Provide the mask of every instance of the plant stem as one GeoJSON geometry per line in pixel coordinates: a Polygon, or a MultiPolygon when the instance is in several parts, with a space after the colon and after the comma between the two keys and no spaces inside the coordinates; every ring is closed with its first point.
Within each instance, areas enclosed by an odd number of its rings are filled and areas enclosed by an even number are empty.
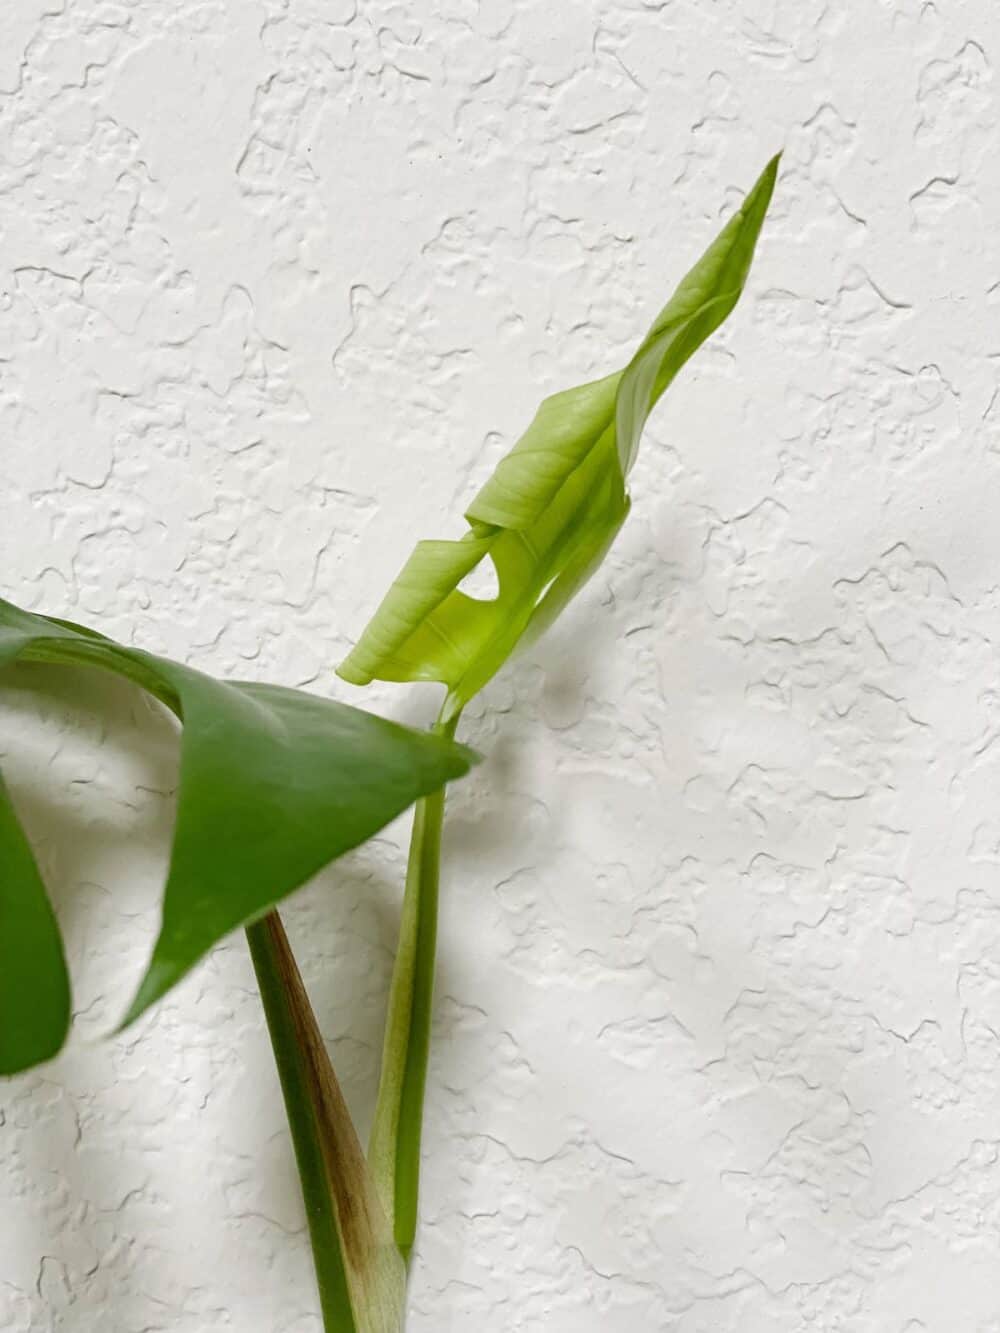
{"type": "Polygon", "coordinates": [[[274,911],[246,929],[285,1100],[306,1209],[325,1333],[401,1333],[404,1318],[405,1268],[328,1056],[278,913],[274,911]]]}
{"type": "MultiPolygon", "coordinates": [[[[413,822],[399,940],[391,984],[379,1088],[368,1156],[379,1194],[392,1223],[395,1240],[404,1259],[408,1262],[416,1231],[424,1093],[430,1044],[437,933],[440,847],[446,793],[442,789],[416,803],[413,822]]],[[[448,716],[443,712],[433,731],[453,739],[461,712],[448,716]]]]}
{"type": "Polygon", "coordinates": [[[341,1250],[336,1205],[328,1180],[320,1120],[316,1107],[315,1072],[309,1050],[323,1044],[315,1028],[315,1020],[307,1000],[304,1009],[297,994],[303,987],[277,911],[245,929],[260,991],[283,1094],[305,1204],[325,1333],[355,1333],[347,1275],[341,1250]]]}

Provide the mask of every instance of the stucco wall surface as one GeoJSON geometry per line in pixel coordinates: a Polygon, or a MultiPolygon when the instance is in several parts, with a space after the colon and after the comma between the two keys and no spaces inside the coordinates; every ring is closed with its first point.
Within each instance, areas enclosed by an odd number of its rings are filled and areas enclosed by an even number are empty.
{"type": "MultiPolygon", "coordinates": [[[[458,534],[460,509],[548,392],[615,367],[773,151],[785,146],[783,171],[746,299],[658,410],[633,477],[634,512],[610,560],[553,634],[501,675],[472,709],[464,733],[489,759],[450,801],[421,1235],[411,1284],[411,1333],[1000,1333],[1000,22],[992,0],[554,0],[171,0],[7,0],[0,10],[0,578],[2,595],[223,674],[304,686],[422,722],[434,708],[430,689],[349,690],[331,673],[417,537],[458,534]]],[[[35,669],[4,674],[0,755],[59,907],[75,977],[76,1035],[56,1063],[0,1087],[0,1328],[5,1333],[319,1333],[307,1240],[276,1079],[242,939],[235,937],[134,1031],[106,1039],[151,947],[176,783],[177,739],[153,705],[115,682],[35,669]]],[[[407,836],[405,819],[297,895],[286,920],[359,1123],[370,1117],[407,836]]]]}

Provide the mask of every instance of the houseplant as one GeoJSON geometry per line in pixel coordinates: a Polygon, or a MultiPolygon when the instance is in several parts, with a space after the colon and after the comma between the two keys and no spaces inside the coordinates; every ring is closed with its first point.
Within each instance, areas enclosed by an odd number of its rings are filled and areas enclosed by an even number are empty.
{"type": "MultiPolygon", "coordinates": [[[[625,369],[545,400],[532,423],[465,512],[469,530],[461,540],[421,542],[339,672],[350,683],[436,681],[447,690],[433,731],[421,735],[346,706],[276,686],[215,682],[188,667],[108,640],[94,630],[0,602],[0,664],[41,662],[114,671],[151,693],[183,723],[178,813],[158,940],[124,1025],[134,1021],[234,927],[245,926],[276,1057],[301,1176],[325,1327],[338,1333],[394,1333],[404,1322],[405,1270],[416,1232],[422,1110],[431,1024],[444,783],[466,772],[475,756],[453,740],[463,708],[515,651],[546,629],[598,567],[630,511],[627,481],[648,415],[685,362],[732,311],[744,287],[778,171],[773,159],[738,211],[676,290],[625,369]],[[391,989],[375,1123],[367,1161],[359,1144],[275,906],[324,864],[370,836],[413,801],[417,801],[398,948],[391,989]],[[459,584],[487,559],[494,564],[500,591],[491,601],[468,596],[459,584]]],[[[0,1016],[0,1073],[13,1074],[54,1055],[65,1037],[71,1007],[59,932],[33,856],[8,794],[0,782],[0,1016]]]]}

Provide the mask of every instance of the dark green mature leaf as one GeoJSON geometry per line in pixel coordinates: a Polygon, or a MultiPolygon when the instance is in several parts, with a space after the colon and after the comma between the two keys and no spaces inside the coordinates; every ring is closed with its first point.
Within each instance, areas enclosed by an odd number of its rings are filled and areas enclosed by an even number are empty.
{"type": "MultiPolygon", "coordinates": [[[[0,666],[18,660],[105,668],[140,684],[172,709],[183,722],[177,817],[161,927],[148,969],[124,1022],[131,1022],[181,978],[221,938],[240,925],[256,920],[331,860],[366,840],[415,800],[468,771],[474,753],[439,736],[415,732],[349,706],[277,686],[243,682],[221,683],[192,669],[137,649],[127,648],[71,623],[27,613],[0,599],[0,666]]],[[[2,1025],[20,1029],[24,1051],[57,1049],[59,1028],[53,1014],[65,984],[58,939],[46,936],[46,947],[34,950],[37,969],[14,997],[4,982],[2,1025]]],[[[47,905],[26,843],[11,809],[0,805],[0,912],[19,901],[21,916],[47,905]]],[[[18,927],[17,915],[4,919],[4,949],[27,948],[45,933],[36,924],[34,936],[8,936],[6,920],[18,927]]]]}
{"type": "Polygon", "coordinates": [[[776,178],[778,158],[769,163],[742,206],[675,291],[625,370],[545,399],[524,436],[498,466],[465,514],[470,530],[460,541],[421,541],[338,673],[349,682],[433,680],[443,682],[450,691],[445,717],[456,713],[495,673],[526,634],[533,636],[551,622],[604,558],[630,508],[625,486],[648,415],[683,364],[733,309],[743,289],[776,178]],[[460,581],[487,556],[496,568],[500,592],[492,601],[476,600],[458,589],[460,581]]]}
{"type": "Polygon", "coordinates": [[[60,934],[39,873],[0,776],[0,1074],[14,1074],[49,1059],[62,1047],[70,1023],[70,988],[60,934]]]}

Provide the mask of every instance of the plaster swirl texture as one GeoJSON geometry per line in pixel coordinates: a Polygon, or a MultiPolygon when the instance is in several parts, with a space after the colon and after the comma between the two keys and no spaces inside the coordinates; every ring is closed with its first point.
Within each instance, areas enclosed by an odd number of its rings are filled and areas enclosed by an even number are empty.
{"type": "MultiPolygon", "coordinates": [[[[294,683],[422,721],[433,705],[419,689],[351,692],[331,672],[417,537],[444,534],[545,393],[617,365],[773,150],[786,146],[781,181],[745,301],[659,408],[634,475],[635,510],[609,562],[554,633],[488,688],[465,732],[490,758],[451,800],[420,1242],[412,1282],[410,1333],[1000,1333],[1000,225],[999,15],[990,0],[603,0],[418,0],[10,0],[0,11],[0,557],[4,595],[226,675],[294,683]]],[[[16,669],[2,677],[2,762],[62,914],[76,983],[77,1035],[58,1062],[0,1088],[0,1328],[5,1333],[318,1333],[307,1240],[276,1082],[243,942],[235,937],[133,1032],[102,1040],[138,976],[152,937],[176,777],[176,739],[152,704],[105,679],[16,669]]],[[[407,833],[406,820],[303,890],[286,916],[358,1120],[369,1120],[407,833]]]]}

